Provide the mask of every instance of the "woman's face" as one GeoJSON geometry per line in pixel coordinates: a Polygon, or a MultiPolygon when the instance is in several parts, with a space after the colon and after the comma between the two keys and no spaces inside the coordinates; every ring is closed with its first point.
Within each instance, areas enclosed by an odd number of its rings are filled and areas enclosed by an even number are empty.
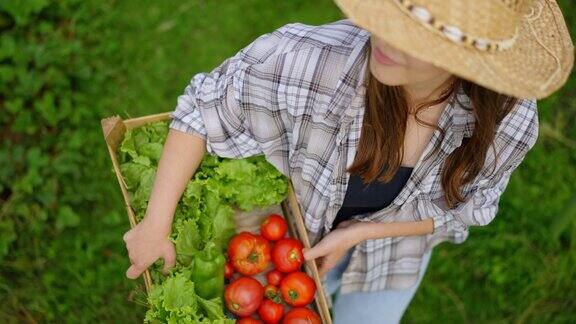
{"type": "Polygon", "coordinates": [[[370,67],[371,72],[377,80],[386,85],[393,86],[408,86],[408,88],[415,88],[414,90],[420,91],[429,88],[432,90],[439,86],[451,76],[449,72],[426,62],[420,60],[390,46],[378,37],[371,35],[371,42],[370,67]]]}

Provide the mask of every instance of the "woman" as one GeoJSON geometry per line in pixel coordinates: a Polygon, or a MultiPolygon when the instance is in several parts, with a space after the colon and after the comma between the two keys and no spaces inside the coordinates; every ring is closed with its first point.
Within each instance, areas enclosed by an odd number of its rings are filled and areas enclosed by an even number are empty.
{"type": "Polygon", "coordinates": [[[292,181],[315,246],[305,252],[306,259],[317,259],[329,293],[337,294],[333,307],[335,323],[398,323],[425,272],[432,248],[443,240],[461,244],[468,236],[468,227],[487,225],[496,216],[498,202],[510,176],[537,140],[538,122],[535,99],[549,95],[564,83],[573,65],[573,48],[559,9],[553,1],[490,1],[458,0],[442,1],[422,0],[416,5],[404,0],[336,0],[349,19],[317,27],[293,23],[261,37],[210,73],[197,74],[178,101],[144,220],[124,236],[132,265],[126,275],[134,279],[156,260],[164,257],[166,271],[175,264],[175,250],[168,238],[177,201],[206,151],[223,157],[240,158],[262,154],[292,181]]]}

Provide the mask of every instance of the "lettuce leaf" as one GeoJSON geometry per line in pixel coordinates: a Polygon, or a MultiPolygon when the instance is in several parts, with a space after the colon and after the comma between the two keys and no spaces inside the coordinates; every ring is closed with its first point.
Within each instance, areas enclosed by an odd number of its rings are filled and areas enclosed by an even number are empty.
{"type": "Polygon", "coordinates": [[[277,170],[265,160],[263,156],[258,156],[246,159],[238,160],[227,160],[222,162],[216,169],[217,176],[206,180],[206,186],[211,190],[216,192],[230,204],[236,205],[243,210],[251,210],[258,207],[263,207],[280,203],[286,196],[288,182],[286,178],[277,170]]]}
{"type": "Polygon", "coordinates": [[[126,162],[128,163],[121,164],[120,169],[126,184],[127,189],[136,189],[140,182],[140,176],[149,168],[143,165],[131,162],[126,162]]]}
{"type": "Polygon", "coordinates": [[[197,297],[194,290],[194,283],[188,279],[190,276],[183,272],[167,279],[160,285],[154,285],[148,296],[148,300],[150,307],[145,316],[144,322],[151,323],[157,322],[178,323],[187,322],[189,323],[198,318],[199,309],[197,297]]]}
{"type": "Polygon", "coordinates": [[[160,159],[163,147],[163,144],[159,143],[147,143],[143,145],[139,148],[139,152],[144,156],[157,163],[160,159]]]}
{"type": "MultiPolygon", "coordinates": [[[[208,319],[212,320],[216,320],[225,319],[226,317],[223,310],[224,308],[222,298],[205,299],[199,296],[198,297],[198,303],[206,315],[208,319]]],[[[228,319],[232,323],[234,323],[234,320],[228,319]]]]}
{"type": "Polygon", "coordinates": [[[148,296],[148,300],[150,307],[146,313],[144,323],[220,323],[231,324],[235,321],[227,318],[223,310],[223,302],[221,297],[208,300],[202,298],[196,295],[194,282],[190,281],[190,270],[185,270],[166,279],[162,284],[153,286],[148,296]]]}
{"type": "Polygon", "coordinates": [[[140,175],[139,183],[135,192],[132,197],[132,205],[137,211],[141,211],[146,209],[153,184],[156,172],[156,168],[148,168],[140,175]]]}
{"type": "Polygon", "coordinates": [[[129,158],[127,157],[134,158],[138,156],[138,154],[136,151],[133,134],[133,130],[127,130],[124,136],[124,139],[120,146],[119,151],[124,154],[121,155],[121,161],[124,162],[129,158]]]}
{"type": "Polygon", "coordinates": [[[217,247],[222,251],[225,251],[227,246],[228,242],[235,233],[234,211],[229,205],[220,204],[217,208],[212,218],[212,235],[210,240],[215,243],[217,247]]]}
{"type": "Polygon", "coordinates": [[[198,227],[195,219],[185,219],[187,220],[177,219],[175,226],[176,237],[173,241],[175,244],[177,255],[177,262],[185,266],[189,266],[194,256],[201,248],[201,242],[198,227]]]}

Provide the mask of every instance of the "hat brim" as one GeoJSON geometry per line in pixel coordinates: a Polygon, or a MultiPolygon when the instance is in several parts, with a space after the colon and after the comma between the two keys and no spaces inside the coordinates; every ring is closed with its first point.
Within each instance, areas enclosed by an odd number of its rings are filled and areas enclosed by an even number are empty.
{"type": "Polygon", "coordinates": [[[543,98],[555,91],[565,83],[572,68],[574,59],[574,48],[561,12],[555,1],[536,0],[533,5],[534,11],[530,16],[523,17],[516,41],[510,49],[494,52],[486,52],[461,44],[455,43],[442,36],[431,31],[404,12],[392,0],[334,0],[352,22],[382,39],[393,47],[419,59],[433,64],[463,78],[503,94],[521,98],[543,98]]]}

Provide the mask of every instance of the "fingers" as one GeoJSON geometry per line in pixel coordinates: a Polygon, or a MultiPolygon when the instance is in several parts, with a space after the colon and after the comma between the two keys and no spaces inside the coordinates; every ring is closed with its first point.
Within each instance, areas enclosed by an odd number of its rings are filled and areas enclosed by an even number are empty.
{"type": "Polygon", "coordinates": [[[321,263],[319,269],[318,269],[320,277],[324,277],[332,268],[334,268],[338,261],[338,259],[331,255],[329,255],[324,258],[323,258],[321,263]]]}
{"type": "Polygon", "coordinates": [[[127,231],[123,236],[123,240],[126,244],[132,235],[132,231],[127,231]]]}
{"type": "Polygon", "coordinates": [[[322,244],[322,242],[321,242],[310,248],[303,251],[303,253],[305,260],[311,260],[324,256],[329,252],[326,244],[322,244]]]}
{"type": "Polygon", "coordinates": [[[176,265],[176,253],[174,245],[168,238],[155,238],[140,232],[134,232],[133,229],[124,234],[123,239],[125,241],[131,265],[126,272],[126,276],[131,279],[136,279],[153,263],[160,258],[164,258],[164,266],[162,271],[164,274],[168,274],[170,269],[176,265]]]}
{"type": "Polygon", "coordinates": [[[326,244],[325,241],[322,241],[310,249],[303,250],[304,257],[306,260],[310,260],[317,259],[317,264],[320,277],[322,277],[330,270],[334,267],[339,259],[339,257],[333,253],[332,249],[330,248],[330,244],[326,244]]]}
{"type": "Polygon", "coordinates": [[[174,267],[176,263],[176,253],[174,248],[170,243],[167,248],[167,250],[164,255],[164,264],[163,273],[166,274],[169,272],[170,268],[174,267]]]}
{"type": "Polygon", "coordinates": [[[147,268],[142,268],[135,266],[137,265],[132,264],[128,269],[126,272],[126,276],[130,279],[137,279],[142,273],[147,268]]]}
{"type": "Polygon", "coordinates": [[[320,278],[324,278],[324,277],[329,270],[329,269],[326,268],[325,263],[323,263],[319,268],[318,270],[320,278]]]}

